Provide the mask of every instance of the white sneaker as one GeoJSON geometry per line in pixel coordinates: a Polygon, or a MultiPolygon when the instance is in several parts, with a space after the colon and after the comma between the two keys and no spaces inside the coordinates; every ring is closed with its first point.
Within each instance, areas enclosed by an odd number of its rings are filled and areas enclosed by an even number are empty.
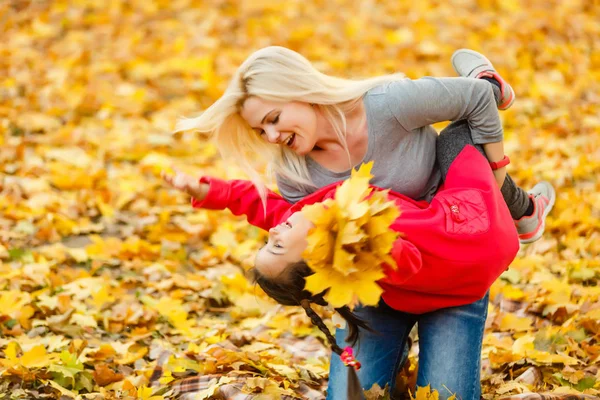
{"type": "Polygon", "coordinates": [[[505,110],[511,107],[515,99],[515,94],[511,86],[497,73],[492,64],[485,56],[475,51],[467,49],[460,49],[455,51],[451,58],[452,65],[457,74],[463,77],[474,78],[479,78],[486,77],[495,79],[500,84],[501,96],[497,109],[505,110]]]}

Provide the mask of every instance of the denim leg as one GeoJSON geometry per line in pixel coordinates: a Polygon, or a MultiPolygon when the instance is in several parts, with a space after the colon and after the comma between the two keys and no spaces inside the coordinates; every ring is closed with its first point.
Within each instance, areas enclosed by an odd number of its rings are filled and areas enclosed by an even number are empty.
{"type": "Polygon", "coordinates": [[[489,290],[483,298],[473,303],[463,306],[447,308],[421,315],[418,321],[419,347],[419,368],[417,380],[417,386],[426,386],[430,384],[432,389],[438,390],[441,400],[445,400],[456,392],[457,399],[468,400],[479,400],[481,391],[480,377],[481,369],[481,356],[482,344],[485,322],[487,315],[489,295],[489,290]]]}
{"type": "MultiPolygon", "coordinates": [[[[355,310],[356,314],[367,322],[376,332],[372,333],[361,329],[358,343],[353,347],[356,357],[362,366],[357,375],[364,390],[369,390],[373,384],[377,383],[383,388],[387,384],[393,387],[399,368],[401,359],[406,355],[403,351],[411,329],[416,321],[415,316],[410,314],[394,310],[382,302],[378,307],[365,307],[355,310]]],[[[327,394],[327,400],[345,400],[347,391],[347,367],[341,361],[337,354],[332,354],[330,369],[329,383],[327,394]]],[[[346,329],[337,329],[336,338],[338,345],[343,348],[348,345],[345,341],[347,333],[346,329]]]]}

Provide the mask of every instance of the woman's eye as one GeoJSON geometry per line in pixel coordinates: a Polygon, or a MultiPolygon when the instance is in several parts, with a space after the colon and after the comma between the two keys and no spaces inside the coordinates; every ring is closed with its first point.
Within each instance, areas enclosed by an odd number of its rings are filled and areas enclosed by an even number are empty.
{"type": "Polygon", "coordinates": [[[278,115],[272,120],[272,124],[276,124],[279,120],[279,115],[278,115]]]}
{"type": "Polygon", "coordinates": [[[286,221],[285,224],[286,227],[291,228],[291,223],[290,223],[286,221]]]}
{"type": "Polygon", "coordinates": [[[277,248],[282,248],[282,246],[278,244],[274,244],[274,247],[277,248]]]}

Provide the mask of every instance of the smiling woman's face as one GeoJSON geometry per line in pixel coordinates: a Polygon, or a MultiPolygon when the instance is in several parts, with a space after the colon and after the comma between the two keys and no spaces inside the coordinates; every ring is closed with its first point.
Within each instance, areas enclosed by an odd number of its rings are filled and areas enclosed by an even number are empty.
{"type": "Polygon", "coordinates": [[[312,105],[301,102],[293,102],[283,103],[268,101],[254,96],[248,98],[244,103],[240,114],[260,137],[268,142],[288,147],[299,155],[303,156],[309,153],[315,146],[317,138],[317,113],[312,105]]]}
{"type": "Polygon", "coordinates": [[[307,245],[306,238],[309,230],[313,225],[303,217],[301,212],[296,212],[290,216],[287,220],[269,230],[269,238],[267,243],[258,251],[255,262],[255,267],[260,273],[268,278],[274,278],[280,275],[288,265],[302,260],[302,254],[307,245]]]}

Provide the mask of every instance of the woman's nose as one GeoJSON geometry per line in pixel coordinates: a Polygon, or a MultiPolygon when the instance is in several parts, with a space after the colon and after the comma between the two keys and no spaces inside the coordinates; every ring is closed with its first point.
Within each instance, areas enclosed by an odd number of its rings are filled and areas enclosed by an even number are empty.
{"type": "Polygon", "coordinates": [[[280,135],[280,134],[276,129],[269,127],[265,130],[265,132],[267,140],[271,143],[278,143],[280,135]]]}

